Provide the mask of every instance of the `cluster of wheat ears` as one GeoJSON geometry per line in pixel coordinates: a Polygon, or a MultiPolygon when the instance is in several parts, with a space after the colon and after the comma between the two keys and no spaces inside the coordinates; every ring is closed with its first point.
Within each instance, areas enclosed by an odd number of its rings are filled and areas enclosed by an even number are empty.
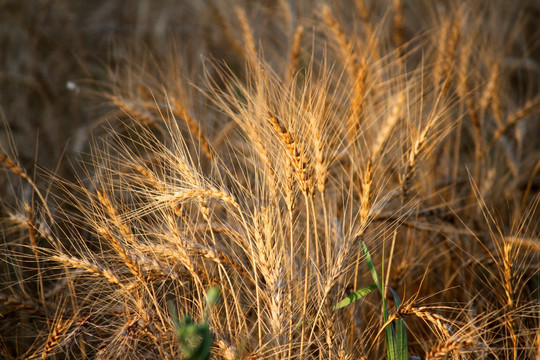
{"type": "Polygon", "coordinates": [[[540,150],[539,31],[531,28],[538,3],[498,1],[291,1],[191,3],[191,9],[204,19],[194,40],[171,41],[168,54],[161,56],[133,45],[122,50],[132,57],[109,66],[109,76],[78,84],[107,114],[90,122],[82,139],[87,146],[72,168],[72,178],[59,176],[59,171],[24,166],[17,149],[26,146],[4,137],[0,150],[2,195],[0,261],[0,358],[195,359],[181,340],[178,317],[189,315],[195,323],[209,325],[212,359],[492,359],[540,359],[540,241],[539,230],[540,150]],[[205,299],[210,288],[217,288],[221,297],[209,308],[205,299]],[[361,288],[357,301],[336,309],[337,303],[361,288]]]}

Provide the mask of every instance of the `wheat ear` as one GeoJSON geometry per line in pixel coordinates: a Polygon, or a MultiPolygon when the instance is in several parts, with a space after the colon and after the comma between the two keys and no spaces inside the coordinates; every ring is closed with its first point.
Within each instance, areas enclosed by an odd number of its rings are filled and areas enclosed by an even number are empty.
{"type": "Polygon", "coordinates": [[[99,227],[95,230],[108,241],[120,256],[127,266],[130,271],[143,283],[146,281],[141,270],[139,266],[133,258],[128,253],[125,249],[115,237],[109,230],[103,227],[99,227]]]}
{"type": "Polygon", "coordinates": [[[41,306],[31,299],[25,299],[15,294],[7,295],[0,293],[0,303],[1,303],[7,306],[12,306],[17,309],[22,309],[27,311],[33,313],[43,312],[43,308],[41,306]]]}
{"type": "Polygon", "coordinates": [[[59,320],[52,331],[50,332],[47,340],[45,344],[44,349],[41,355],[41,359],[44,360],[51,354],[60,343],[61,340],[70,326],[70,322],[59,320]]]}
{"type": "Polygon", "coordinates": [[[471,346],[477,343],[471,339],[457,339],[453,337],[440,344],[431,349],[427,354],[426,352],[425,360],[433,360],[442,359],[446,357],[450,352],[454,351],[458,351],[471,346]]]}
{"type": "Polygon", "coordinates": [[[132,118],[142,124],[160,129],[160,128],[155,118],[149,111],[138,105],[123,98],[116,96],[110,96],[113,105],[117,107],[132,118]]]}
{"type": "Polygon", "coordinates": [[[67,265],[73,268],[81,269],[95,276],[97,276],[107,280],[108,282],[116,285],[120,287],[120,288],[124,288],[124,284],[121,282],[120,278],[116,275],[110,270],[100,265],[91,262],[87,260],[61,254],[61,255],[51,257],[51,260],[59,262],[67,265]]]}
{"type": "Polygon", "coordinates": [[[365,61],[359,62],[358,58],[354,50],[353,44],[347,38],[347,37],[340,27],[338,22],[333,16],[329,7],[326,4],[322,9],[322,15],[326,24],[338,45],[339,51],[346,68],[348,74],[353,83],[354,90],[351,97],[351,110],[348,121],[347,128],[347,133],[351,144],[354,144],[360,127],[363,110],[367,75],[367,65],[365,61]]]}
{"type": "Polygon", "coordinates": [[[295,31],[293,38],[290,55],[289,65],[287,73],[287,77],[289,81],[293,79],[296,73],[296,69],[297,69],[300,58],[301,44],[302,37],[304,32],[304,28],[302,25],[298,25],[295,31]]]}
{"type": "Polygon", "coordinates": [[[218,24],[221,28],[226,39],[230,44],[237,54],[241,54],[245,57],[247,56],[245,47],[234,37],[231,31],[231,28],[227,21],[226,21],[218,7],[214,5],[212,8],[214,15],[217,19],[218,24]]]}
{"type": "Polygon", "coordinates": [[[0,164],[3,164],[9,171],[25,180],[32,188],[40,200],[46,212],[51,224],[54,224],[54,219],[50,211],[46,201],[33,180],[29,177],[26,171],[21,166],[5,153],[4,149],[0,145],[0,164]]]}
{"type": "Polygon", "coordinates": [[[426,145],[427,140],[427,136],[431,126],[427,125],[423,130],[417,138],[414,143],[412,148],[411,148],[407,157],[405,171],[401,178],[401,199],[403,205],[409,200],[410,183],[416,169],[418,158],[421,152],[426,145]]]}
{"type": "Polygon", "coordinates": [[[209,160],[213,160],[213,153],[209,143],[207,139],[204,135],[197,121],[187,112],[178,99],[174,98],[173,97],[172,101],[174,105],[176,115],[184,120],[187,124],[191,132],[195,137],[198,141],[204,154],[209,160]]]}
{"type": "Polygon", "coordinates": [[[275,114],[268,112],[268,121],[276,133],[283,144],[289,159],[295,171],[295,177],[298,182],[300,188],[303,193],[312,195],[313,187],[311,183],[310,170],[306,161],[305,162],[299,149],[299,145],[297,137],[285,127],[282,124],[275,114]]]}
{"type": "Polygon", "coordinates": [[[419,318],[429,323],[434,325],[437,330],[443,335],[445,339],[449,339],[452,335],[453,329],[450,320],[441,315],[432,312],[431,308],[423,306],[418,307],[414,305],[410,303],[402,306],[398,309],[398,315],[414,315],[419,318]]]}
{"type": "Polygon", "coordinates": [[[507,119],[506,124],[498,129],[493,135],[492,140],[494,142],[498,140],[510,130],[515,127],[518,122],[537,110],[538,107],[540,107],[540,96],[538,96],[528,101],[520,108],[509,115],[507,119]]]}
{"type": "Polygon", "coordinates": [[[399,48],[404,42],[404,16],[403,5],[402,0],[393,0],[393,14],[394,12],[393,21],[393,37],[395,45],[399,48]]]}
{"type": "Polygon", "coordinates": [[[254,38],[252,30],[250,26],[244,9],[240,7],[236,7],[235,10],[243,35],[246,48],[246,53],[249,59],[253,61],[253,60],[257,59],[257,52],[254,38]]]}

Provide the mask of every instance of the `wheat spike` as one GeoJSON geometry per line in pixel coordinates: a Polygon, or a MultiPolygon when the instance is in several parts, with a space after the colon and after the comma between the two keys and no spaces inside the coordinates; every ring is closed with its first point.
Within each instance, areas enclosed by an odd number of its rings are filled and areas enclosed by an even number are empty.
{"type": "Polygon", "coordinates": [[[253,34],[252,29],[249,24],[245,11],[242,7],[236,7],[235,10],[242,32],[244,39],[246,49],[246,53],[249,60],[254,61],[257,57],[257,52],[254,38],[253,34]]]}
{"type": "Polygon", "coordinates": [[[300,58],[301,46],[301,42],[304,31],[304,27],[302,25],[298,25],[295,31],[293,38],[290,55],[289,65],[287,73],[287,77],[289,81],[293,79],[296,73],[300,58]]]}
{"type": "Polygon", "coordinates": [[[522,107],[510,114],[507,118],[506,124],[498,129],[493,135],[492,140],[494,142],[498,140],[510,130],[515,127],[518,122],[537,110],[540,105],[540,95],[534,98],[527,101],[522,107]]]}
{"type": "Polygon", "coordinates": [[[203,134],[201,129],[197,121],[187,112],[178,99],[174,98],[173,97],[172,101],[174,105],[176,115],[184,120],[187,124],[191,132],[195,137],[198,141],[204,154],[209,160],[213,160],[213,152],[207,139],[203,134]]]}
{"type": "Polygon", "coordinates": [[[453,351],[458,351],[467,347],[469,347],[475,344],[475,341],[471,339],[461,339],[451,338],[446,341],[438,345],[433,348],[426,354],[425,359],[430,360],[444,359],[447,355],[453,351]]]}

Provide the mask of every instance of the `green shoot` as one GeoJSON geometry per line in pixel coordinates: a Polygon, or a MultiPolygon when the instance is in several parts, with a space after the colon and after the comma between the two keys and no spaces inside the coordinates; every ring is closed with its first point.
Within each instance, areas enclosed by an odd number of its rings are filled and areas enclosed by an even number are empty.
{"type": "Polygon", "coordinates": [[[168,302],[168,306],[172,316],[177,336],[182,348],[184,359],[189,360],[209,360],[211,348],[213,342],[211,333],[208,322],[211,307],[215,305],[219,299],[220,293],[218,287],[213,287],[208,290],[206,298],[206,306],[202,322],[196,323],[190,315],[186,315],[181,319],[179,319],[175,306],[172,302],[168,302]]]}
{"type": "MultiPolygon", "coordinates": [[[[380,281],[373,261],[371,255],[364,242],[361,242],[362,251],[364,255],[374,283],[363,287],[347,297],[334,306],[334,310],[340,309],[365,296],[377,288],[382,297],[382,305],[383,319],[386,326],[384,327],[386,341],[387,357],[388,360],[408,360],[408,355],[407,334],[404,319],[398,319],[388,322],[390,317],[386,301],[386,297],[385,286],[380,281]]],[[[392,288],[388,287],[392,294],[397,309],[401,304],[401,300],[397,293],[392,288]]]]}

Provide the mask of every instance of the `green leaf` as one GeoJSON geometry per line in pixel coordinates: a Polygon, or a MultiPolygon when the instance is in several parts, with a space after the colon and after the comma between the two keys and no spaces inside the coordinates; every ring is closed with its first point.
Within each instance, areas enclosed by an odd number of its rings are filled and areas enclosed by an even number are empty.
{"type": "Polygon", "coordinates": [[[212,342],[212,336],[207,322],[197,323],[188,315],[184,317],[180,323],[180,327],[176,329],[177,331],[178,338],[181,344],[185,360],[205,360],[209,359],[212,342]]]}
{"type": "MultiPolygon", "coordinates": [[[[408,360],[408,352],[407,335],[407,331],[404,319],[399,319],[395,321],[396,323],[396,343],[397,359],[402,360],[408,360]]],[[[398,294],[390,287],[388,287],[392,293],[396,307],[398,309],[401,305],[401,300],[398,294]]]]}
{"type": "MultiPolygon", "coordinates": [[[[387,355],[387,360],[408,360],[408,351],[406,327],[403,319],[399,319],[395,321],[395,328],[393,324],[388,324],[385,328],[385,335],[387,355]]],[[[382,297],[382,305],[383,319],[386,324],[389,318],[389,313],[386,301],[385,290],[380,282],[371,256],[363,240],[360,245],[373,279],[382,297]]],[[[388,287],[392,293],[397,309],[401,304],[401,300],[396,292],[392,288],[388,287]]]]}
{"type": "Polygon", "coordinates": [[[208,320],[210,312],[210,308],[218,302],[221,293],[217,287],[212,287],[207,291],[206,300],[207,304],[203,318],[201,322],[196,322],[191,316],[187,315],[179,319],[176,307],[171,300],[167,303],[178,339],[182,347],[183,359],[188,360],[206,360],[210,359],[211,349],[213,341],[213,337],[209,327],[208,320]]]}
{"type": "Polygon", "coordinates": [[[396,360],[398,359],[397,355],[396,344],[396,337],[394,328],[392,324],[389,324],[385,329],[385,335],[387,352],[387,356],[388,360],[396,360]]]}
{"type": "Polygon", "coordinates": [[[365,243],[363,241],[360,243],[362,251],[366,259],[367,264],[371,273],[373,279],[378,288],[382,296],[384,293],[381,284],[378,279],[378,277],[373,261],[365,243]]]}
{"type": "Polygon", "coordinates": [[[334,306],[333,309],[334,310],[340,309],[365,296],[377,288],[377,284],[372,284],[365,286],[351,294],[334,306]]]}
{"type": "Polygon", "coordinates": [[[169,300],[168,302],[167,300],[167,304],[170,314],[171,312],[171,317],[172,319],[174,324],[174,328],[177,329],[180,327],[180,323],[175,304],[174,305],[173,301],[169,300]]]}

